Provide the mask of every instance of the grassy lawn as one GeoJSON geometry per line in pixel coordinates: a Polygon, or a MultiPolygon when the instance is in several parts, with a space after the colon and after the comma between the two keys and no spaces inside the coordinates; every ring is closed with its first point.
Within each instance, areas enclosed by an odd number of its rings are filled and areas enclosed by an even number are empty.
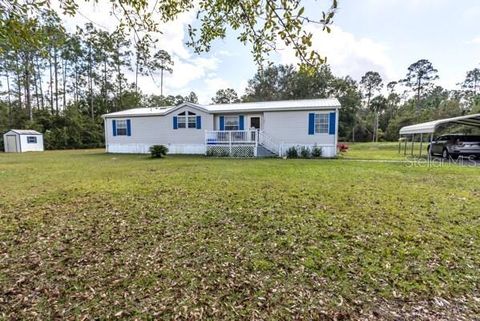
{"type": "MultiPolygon", "coordinates": [[[[405,155],[404,150],[405,146],[402,142],[400,154],[399,151],[399,144],[390,142],[382,142],[378,143],[347,143],[349,150],[344,156],[345,159],[362,159],[385,160],[404,160],[411,157],[411,143],[407,143],[407,152],[405,155]]],[[[420,142],[415,142],[413,151],[414,153],[414,157],[419,157],[420,153],[420,142]]],[[[426,157],[428,153],[427,152],[428,143],[422,143],[422,157],[426,157]]]]}
{"type": "MultiPolygon", "coordinates": [[[[480,313],[480,168],[446,165],[441,167],[411,166],[403,163],[355,162],[345,160],[219,159],[172,156],[158,161],[139,155],[106,155],[101,149],[20,154],[0,154],[0,319],[112,319],[247,320],[344,320],[357,319],[412,320],[474,320],[480,313]]],[[[397,156],[394,143],[388,147],[354,144],[346,157],[355,158],[397,156]]]]}

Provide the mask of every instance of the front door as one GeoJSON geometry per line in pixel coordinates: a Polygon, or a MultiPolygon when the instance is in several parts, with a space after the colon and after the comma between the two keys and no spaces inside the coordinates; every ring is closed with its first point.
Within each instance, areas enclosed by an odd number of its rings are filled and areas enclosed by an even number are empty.
{"type": "Polygon", "coordinates": [[[250,128],[260,129],[260,117],[250,117],[250,128]]]}

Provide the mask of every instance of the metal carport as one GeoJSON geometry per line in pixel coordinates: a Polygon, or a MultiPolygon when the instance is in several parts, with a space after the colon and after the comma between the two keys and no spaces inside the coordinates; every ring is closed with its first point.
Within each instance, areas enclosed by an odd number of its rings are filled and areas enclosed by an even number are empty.
{"type": "MultiPolygon", "coordinates": [[[[420,157],[422,152],[422,147],[424,134],[429,134],[429,141],[432,142],[434,133],[438,128],[439,126],[447,124],[455,124],[471,126],[478,127],[480,128],[480,114],[472,114],[468,115],[444,119],[437,120],[408,126],[402,127],[399,132],[401,139],[403,135],[404,141],[404,154],[406,155],[408,139],[409,135],[411,138],[411,154],[413,155],[415,135],[420,134],[420,157]]],[[[401,152],[401,145],[402,141],[400,138],[399,143],[399,152],[401,152]]]]}

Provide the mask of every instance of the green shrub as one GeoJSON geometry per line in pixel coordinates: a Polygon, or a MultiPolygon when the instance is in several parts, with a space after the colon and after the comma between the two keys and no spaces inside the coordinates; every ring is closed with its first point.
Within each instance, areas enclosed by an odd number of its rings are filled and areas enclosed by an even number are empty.
{"type": "Polygon", "coordinates": [[[313,156],[311,157],[318,158],[322,156],[322,148],[315,145],[312,149],[311,155],[313,156]]]}
{"type": "Polygon", "coordinates": [[[291,146],[293,147],[288,148],[286,152],[287,158],[298,158],[298,152],[296,148],[297,147],[291,146]]]}
{"type": "Polygon", "coordinates": [[[162,145],[154,145],[150,147],[151,158],[161,158],[165,156],[168,152],[168,148],[166,146],[162,145]]]}
{"type": "Polygon", "coordinates": [[[309,148],[305,146],[302,146],[300,152],[300,156],[303,158],[310,158],[311,156],[311,152],[309,148]]]}

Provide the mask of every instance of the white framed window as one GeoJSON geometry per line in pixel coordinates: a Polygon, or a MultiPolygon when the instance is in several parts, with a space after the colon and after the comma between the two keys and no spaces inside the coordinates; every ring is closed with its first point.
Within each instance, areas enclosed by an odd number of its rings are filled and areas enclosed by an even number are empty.
{"type": "Polygon", "coordinates": [[[27,136],[27,143],[30,144],[36,144],[37,142],[37,137],[35,136],[27,136]]]}
{"type": "Polygon", "coordinates": [[[320,114],[315,114],[315,123],[314,121],[315,129],[315,133],[322,134],[328,134],[329,132],[329,114],[325,113],[318,113],[320,114]]]}
{"type": "Polygon", "coordinates": [[[188,128],[196,128],[196,116],[190,116],[190,113],[187,119],[188,119],[188,128]]]}
{"type": "Polygon", "coordinates": [[[239,130],[239,117],[237,116],[225,116],[224,119],[224,129],[228,131],[229,130],[239,130]]]}
{"type": "Polygon", "coordinates": [[[186,111],[185,112],[179,113],[177,117],[177,126],[179,129],[182,128],[195,128],[197,127],[196,120],[196,114],[192,112],[186,111]]]}
{"type": "Polygon", "coordinates": [[[116,123],[116,135],[119,136],[127,136],[127,120],[117,120],[116,123]]]}

